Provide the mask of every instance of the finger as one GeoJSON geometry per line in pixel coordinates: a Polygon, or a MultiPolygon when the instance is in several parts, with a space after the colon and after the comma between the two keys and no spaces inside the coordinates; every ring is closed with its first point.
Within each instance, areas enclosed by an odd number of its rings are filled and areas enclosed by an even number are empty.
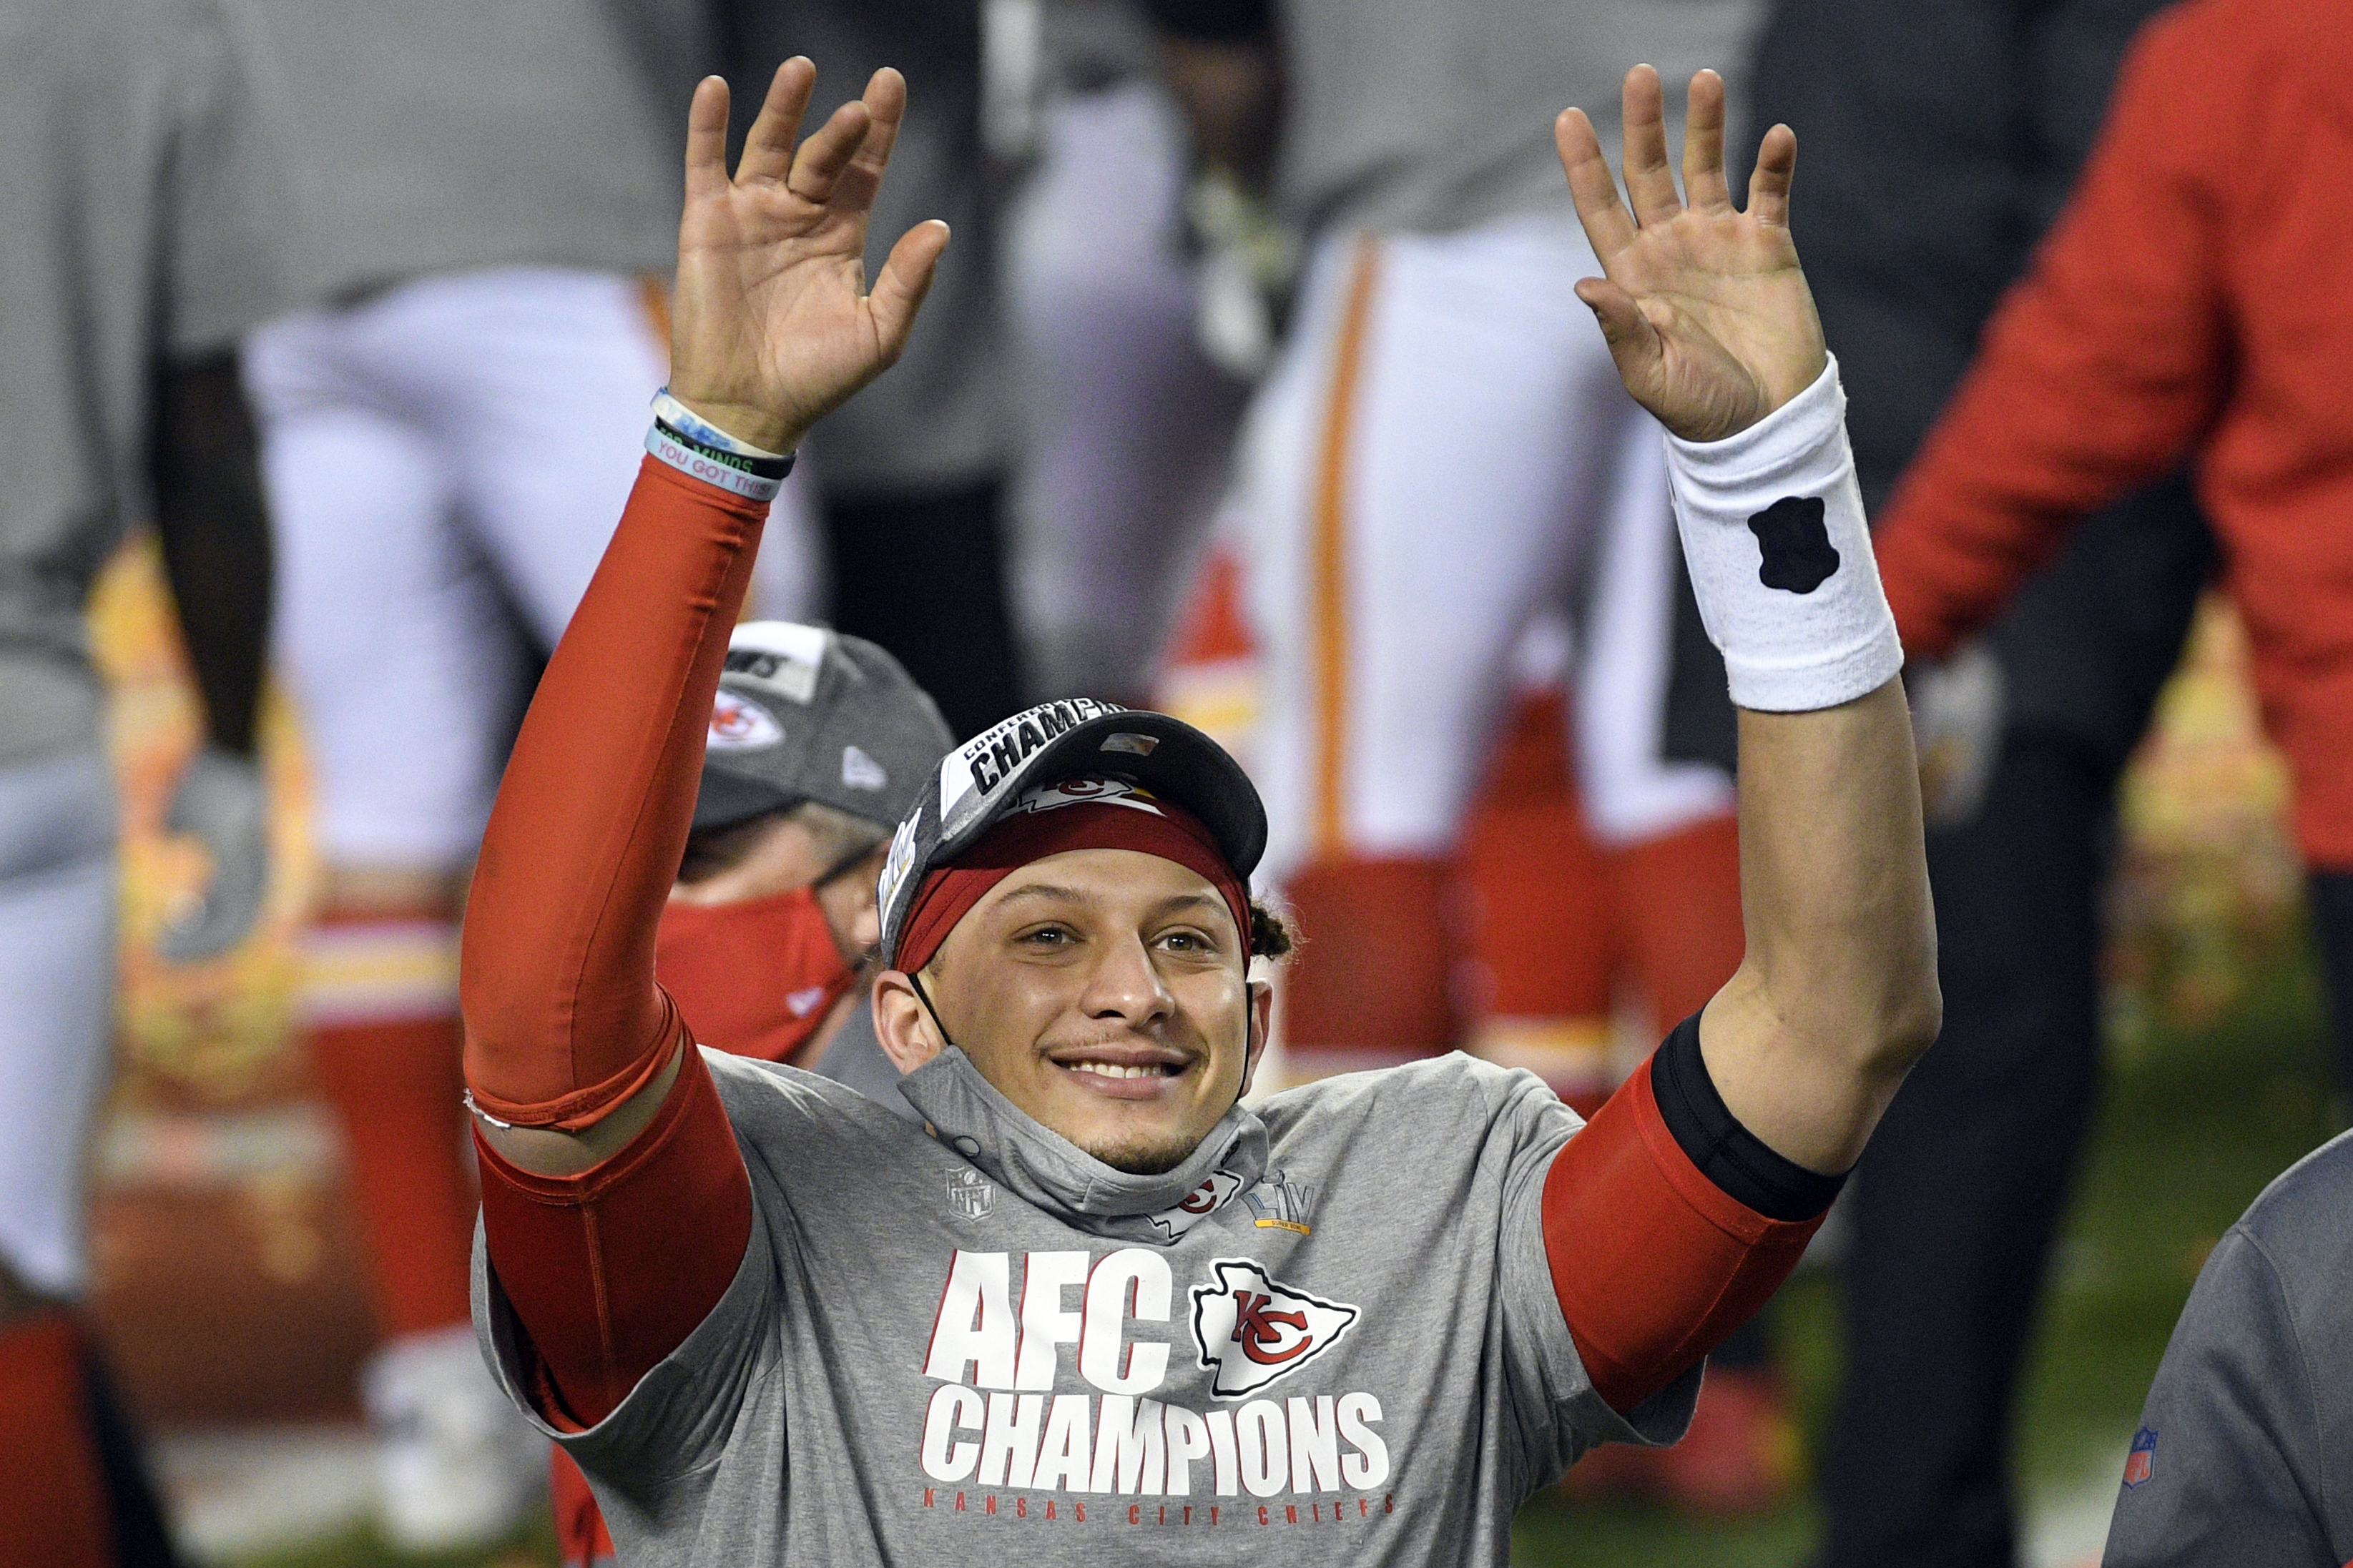
{"type": "Polygon", "coordinates": [[[816,81],[816,67],[807,57],[796,56],[779,65],[756,118],[746,135],[736,177],[745,181],[784,179],[793,164],[795,147],[816,81]]]}
{"type": "Polygon", "coordinates": [[[1693,209],[1711,213],[1727,213],[1734,210],[1723,165],[1725,120],[1725,89],[1722,78],[1713,69],[1704,69],[1694,75],[1688,89],[1686,130],[1682,165],[1685,196],[1693,209]]]}
{"type": "Polygon", "coordinates": [[[1581,223],[1595,251],[1604,262],[1631,243],[1637,233],[1635,222],[1624,205],[1591,123],[1581,109],[1565,110],[1555,121],[1556,143],[1581,223]]]}
{"type": "Polygon", "coordinates": [[[724,191],[727,185],[726,139],[730,97],[728,84],[716,75],[704,78],[697,86],[691,102],[685,159],[685,183],[689,197],[708,197],[724,191]]]}
{"type": "Polygon", "coordinates": [[[869,210],[881,185],[903,116],[907,96],[905,79],[896,69],[887,67],[878,70],[871,79],[862,99],[871,119],[871,126],[834,191],[832,205],[839,210],[869,210]]]}
{"type": "Polygon", "coordinates": [[[872,123],[864,103],[853,100],[838,108],[820,129],[800,145],[786,184],[795,195],[813,203],[826,203],[832,194],[836,184],[857,153],[872,123]]]}
{"type": "Polygon", "coordinates": [[[929,220],[910,230],[895,244],[871,291],[870,301],[885,364],[897,360],[934,278],[936,264],[949,243],[949,226],[938,220],[929,220]]]}
{"type": "Polygon", "coordinates": [[[1668,221],[1682,210],[1667,153],[1662,90],[1657,70],[1645,64],[1630,69],[1623,85],[1624,178],[1636,219],[1645,226],[1668,221]]]}
{"type": "Polygon", "coordinates": [[[1776,124],[1764,137],[1748,186],[1747,214],[1765,224],[1786,228],[1788,221],[1788,200],[1794,174],[1796,134],[1787,124],[1776,124]]]}

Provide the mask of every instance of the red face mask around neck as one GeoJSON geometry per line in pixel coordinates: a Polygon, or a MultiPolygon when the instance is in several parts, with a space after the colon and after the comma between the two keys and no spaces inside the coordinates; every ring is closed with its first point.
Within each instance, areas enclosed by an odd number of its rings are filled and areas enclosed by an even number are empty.
{"type": "Polygon", "coordinates": [[[703,906],[672,900],[664,907],[657,936],[656,977],[676,1000],[697,1042],[735,1054],[776,1062],[790,1061],[808,1042],[857,977],[857,970],[843,961],[813,888],[759,899],[703,906]]]}

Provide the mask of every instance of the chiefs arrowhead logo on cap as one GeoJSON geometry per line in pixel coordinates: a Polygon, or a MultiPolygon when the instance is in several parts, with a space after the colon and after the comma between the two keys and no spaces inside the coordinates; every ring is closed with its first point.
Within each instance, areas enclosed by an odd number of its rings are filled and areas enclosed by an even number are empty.
{"type": "Polygon", "coordinates": [[[1275,1280],[1256,1262],[1246,1259],[1219,1259],[1210,1266],[1215,1282],[1192,1288],[1192,1325],[1202,1368],[1215,1372],[1211,1389],[1218,1397],[1238,1397],[1260,1388],[1313,1361],[1339,1342],[1359,1315],[1357,1307],[1314,1298],[1275,1280]]]}
{"type": "Polygon", "coordinates": [[[762,707],[723,689],[716,694],[707,742],[710,749],[723,751],[747,750],[777,744],[786,737],[782,727],[775,718],[762,707]]]}

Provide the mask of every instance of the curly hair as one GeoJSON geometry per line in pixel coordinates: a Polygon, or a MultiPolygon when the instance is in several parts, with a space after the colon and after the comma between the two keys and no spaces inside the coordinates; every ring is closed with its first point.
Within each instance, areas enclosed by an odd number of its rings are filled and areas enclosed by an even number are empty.
{"type": "Polygon", "coordinates": [[[1249,949],[1250,956],[1277,961],[1293,951],[1297,939],[1291,926],[1284,918],[1254,898],[1249,905],[1250,922],[1249,949]]]}

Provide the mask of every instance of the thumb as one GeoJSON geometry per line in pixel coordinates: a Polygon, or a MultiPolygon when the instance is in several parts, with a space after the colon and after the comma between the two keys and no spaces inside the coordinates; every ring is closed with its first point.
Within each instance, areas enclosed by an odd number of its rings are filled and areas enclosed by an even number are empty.
{"type": "Polygon", "coordinates": [[[1656,376],[1664,352],[1657,328],[1643,315],[1632,295],[1621,286],[1606,279],[1588,278],[1576,284],[1577,296],[1592,310],[1624,382],[1631,393],[1647,386],[1656,376]]]}
{"type": "Polygon", "coordinates": [[[870,307],[874,316],[884,363],[894,363],[902,352],[919,309],[932,283],[937,263],[947,246],[951,233],[946,223],[934,219],[918,225],[898,239],[870,292],[870,307]]]}

